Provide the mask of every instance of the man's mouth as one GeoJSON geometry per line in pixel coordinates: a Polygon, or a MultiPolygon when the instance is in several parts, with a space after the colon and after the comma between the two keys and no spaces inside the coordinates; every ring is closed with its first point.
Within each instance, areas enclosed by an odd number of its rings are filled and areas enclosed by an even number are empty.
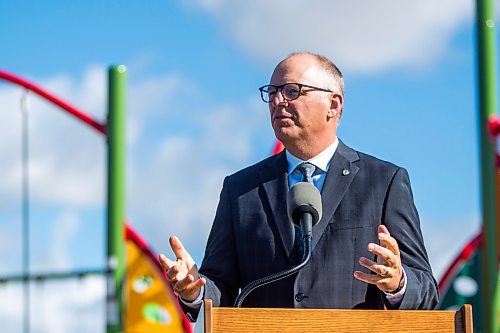
{"type": "Polygon", "coordinates": [[[279,120],[277,121],[289,119],[292,120],[293,118],[293,116],[288,114],[278,113],[280,114],[277,114],[273,116],[273,120],[279,120]]]}

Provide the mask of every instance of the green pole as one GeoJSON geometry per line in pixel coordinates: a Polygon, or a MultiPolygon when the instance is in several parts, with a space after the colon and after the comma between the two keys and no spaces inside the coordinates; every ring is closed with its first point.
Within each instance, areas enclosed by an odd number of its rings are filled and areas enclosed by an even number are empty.
{"type": "Polygon", "coordinates": [[[107,236],[107,261],[109,270],[107,284],[107,333],[123,332],[123,304],[122,289],[126,266],[124,235],[125,207],[125,130],[126,108],[126,67],[121,65],[109,67],[109,96],[107,133],[108,145],[108,213],[107,236]]]}
{"type": "Polygon", "coordinates": [[[480,139],[481,168],[483,231],[484,236],[483,247],[483,279],[481,284],[484,304],[483,320],[485,332],[491,332],[496,333],[500,332],[499,314],[500,302],[498,266],[498,260],[497,255],[498,247],[497,230],[495,160],[495,148],[488,132],[487,125],[488,118],[496,114],[495,85],[495,45],[494,0],[477,0],[477,15],[478,71],[480,139]]]}

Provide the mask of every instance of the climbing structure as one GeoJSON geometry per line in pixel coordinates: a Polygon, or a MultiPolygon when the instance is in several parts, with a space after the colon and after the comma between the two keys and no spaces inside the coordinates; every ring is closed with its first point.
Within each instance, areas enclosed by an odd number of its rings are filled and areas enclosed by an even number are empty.
{"type": "MultiPolygon", "coordinates": [[[[0,79],[27,89],[52,103],[104,136],[108,145],[108,178],[107,267],[95,270],[31,276],[27,274],[0,279],[2,283],[20,283],[27,284],[34,280],[39,281],[54,279],[68,279],[98,274],[105,276],[107,280],[107,288],[106,331],[134,333],[147,332],[192,332],[192,327],[180,309],[177,300],[166,279],[165,273],[157,261],[156,255],[143,239],[129,226],[125,224],[125,183],[124,179],[125,171],[125,76],[126,68],[122,66],[114,66],[109,69],[109,106],[107,123],[99,122],[69,103],[61,99],[34,83],[6,71],[0,70],[0,79]]],[[[24,331],[29,331],[29,314],[25,319],[26,323],[24,331]]],[[[25,312],[30,313],[28,307],[25,312]]]]}

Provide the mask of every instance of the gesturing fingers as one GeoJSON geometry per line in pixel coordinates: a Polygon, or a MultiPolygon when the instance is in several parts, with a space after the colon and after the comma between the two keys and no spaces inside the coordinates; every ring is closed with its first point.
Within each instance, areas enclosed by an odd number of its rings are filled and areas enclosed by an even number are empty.
{"type": "Polygon", "coordinates": [[[181,280],[185,278],[187,274],[187,269],[184,268],[181,260],[178,260],[177,264],[169,269],[167,272],[167,276],[170,282],[175,281],[181,280]]]}
{"type": "Polygon", "coordinates": [[[184,291],[185,294],[195,296],[195,298],[198,297],[200,291],[202,286],[203,286],[207,283],[206,282],[205,278],[197,278],[199,279],[195,279],[195,281],[187,285],[184,291]]]}
{"type": "Polygon", "coordinates": [[[175,292],[179,293],[186,292],[190,292],[194,288],[199,285],[200,288],[204,283],[205,279],[203,278],[195,278],[193,275],[189,274],[184,278],[178,281],[173,288],[175,292]]]}
{"type": "Polygon", "coordinates": [[[387,279],[387,278],[376,275],[364,273],[360,271],[355,271],[354,273],[354,277],[359,280],[370,284],[379,285],[384,282],[382,281],[387,279]]]}
{"type": "Polygon", "coordinates": [[[166,255],[161,254],[159,256],[159,261],[162,266],[165,270],[167,270],[174,266],[176,263],[176,262],[169,259],[165,256],[166,255]]]}
{"type": "Polygon", "coordinates": [[[378,233],[383,233],[388,235],[389,236],[390,236],[390,232],[389,231],[385,225],[382,224],[378,226],[378,233]]]}
{"type": "Polygon", "coordinates": [[[206,282],[205,280],[199,277],[198,271],[195,263],[178,238],[172,235],[169,239],[170,245],[175,255],[177,260],[173,261],[162,254],[159,255],[159,260],[162,266],[165,270],[167,279],[173,290],[183,299],[193,301],[199,296],[201,288],[206,282]]]}
{"type": "Polygon", "coordinates": [[[398,286],[398,282],[400,281],[399,273],[397,269],[376,263],[364,257],[359,258],[359,263],[376,274],[365,273],[360,271],[354,271],[354,277],[359,280],[367,283],[376,285],[380,290],[391,292],[395,290],[398,286]]]}
{"type": "Polygon", "coordinates": [[[376,262],[364,257],[359,258],[359,263],[364,267],[375,274],[366,273],[359,271],[354,271],[354,277],[357,279],[367,283],[376,285],[381,290],[389,292],[393,292],[401,288],[401,281],[403,281],[403,271],[399,249],[396,239],[391,236],[388,230],[383,224],[378,227],[378,238],[380,242],[380,245],[373,243],[368,243],[368,251],[372,253],[376,256],[376,262]]]}
{"type": "Polygon", "coordinates": [[[373,243],[368,244],[368,250],[377,256],[377,262],[380,263],[384,263],[387,265],[392,267],[398,264],[398,261],[395,254],[389,249],[373,243]]]}
{"type": "Polygon", "coordinates": [[[397,256],[399,255],[399,247],[397,241],[387,233],[379,233],[378,236],[380,243],[383,247],[385,247],[391,251],[391,252],[397,256]]]}
{"type": "Polygon", "coordinates": [[[376,263],[375,262],[364,257],[359,258],[359,263],[382,278],[390,278],[394,275],[394,271],[392,268],[376,263]]]}
{"type": "Polygon", "coordinates": [[[166,271],[167,279],[170,283],[175,282],[178,280],[182,279],[187,275],[188,271],[184,264],[182,260],[172,261],[162,254],[160,254],[159,259],[160,262],[163,267],[166,271]]]}
{"type": "Polygon", "coordinates": [[[207,282],[204,278],[198,278],[192,277],[194,276],[190,274],[182,279],[172,284],[172,287],[175,293],[185,300],[192,301],[196,299],[199,295],[201,291],[201,287],[207,282]]]}
{"type": "Polygon", "coordinates": [[[177,259],[181,259],[185,260],[188,259],[190,260],[191,258],[189,254],[185,249],[183,245],[179,239],[175,236],[171,236],[169,239],[170,245],[173,251],[177,258],[177,259]]]}
{"type": "Polygon", "coordinates": [[[189,274],[184,278],[176,282],[173,286],[173,290],[178,293],[182,293],[187,287],[187,286],[195,281],[194,277],[193,276],[189,274]]]}

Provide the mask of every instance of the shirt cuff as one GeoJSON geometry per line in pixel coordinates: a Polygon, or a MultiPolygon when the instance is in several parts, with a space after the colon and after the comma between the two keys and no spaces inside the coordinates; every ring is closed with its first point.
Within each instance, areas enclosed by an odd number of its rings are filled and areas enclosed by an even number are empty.
{"type": "Polygon", "coordinates": [[[192,302],[185,300],[179,296],[178,298],[179,298],[182,303],[188,307],[196,310],[200,308],[203,301],[204,291],[204,286],[202,286],[200,290],[200,293],[198,297],[193,301],[192,302]]]}
{"type": "Polygon", "coordinates": [[[395,306],[399,304],[402,300],[404,296],[405,292],[407,288],[407,277],[404,268],[402,268],[404,281],[403,286],[397,293],[389,293],[384,291],[384,295],[385,294],[387,299],[390,303],[391,305],[395,306]]]}

